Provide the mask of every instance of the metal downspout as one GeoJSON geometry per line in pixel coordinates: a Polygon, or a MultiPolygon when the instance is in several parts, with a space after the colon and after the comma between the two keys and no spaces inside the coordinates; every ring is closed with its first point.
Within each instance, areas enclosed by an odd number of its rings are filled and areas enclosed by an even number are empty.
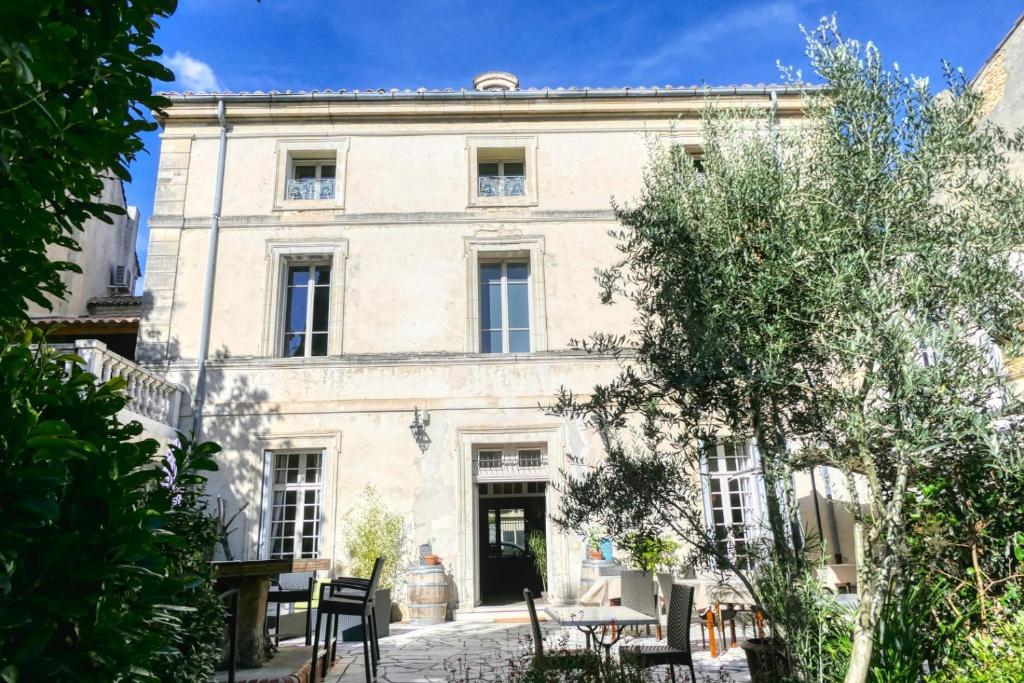
{"type": "Polygon", "coordinates": [[[200,435],[206,387],[206,368],[210,337],[210,332],[218,242],[219,223],[221,211],[228,126],[225,116],[225,107],[223,99],[218,99],[217,116],[220,126],[219,146],[214,196],[208,245],[208,252],[205,276],[204,299],[200,332],[195,395],[192,420],[192,438],[196,439],[200,435]]]}

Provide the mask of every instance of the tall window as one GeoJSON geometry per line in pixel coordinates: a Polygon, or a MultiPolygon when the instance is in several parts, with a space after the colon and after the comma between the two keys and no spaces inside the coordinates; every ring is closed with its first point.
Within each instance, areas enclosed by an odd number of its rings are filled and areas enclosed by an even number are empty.
{"type": "Polygon", "coordinates": [[[283,355],[289,357],[327,356],[331,266],[324,264],[289,265],[287,272],[285,299],[286,306],[283,336],[283,355]]]}
{"type": "Polygon", "coordinates": [[[481,336],[480,351],[484,353],[524,353],[530,351],[529,263],[524,260],[480,263],[480,330],[481,336]]]}
{"type": "Polygon", "coordinates": [[[291,175],[286,185],[286,199],[293,200],[310,200],[333,199],[335,195],[336,162],[332,159],[327,161],[311,160],[306,161],[300,160],[293,161],[291,169],[291,175]]]}
{"type": "Polygon", "coordinates": [[[319,553],[321,514],[322,454],[318,452],[284,452],[272,454],[273,464],[269,540],[269,559],[294,558],[317,558],[319,553]]]}
{"type": "Polygon", "coordinates": [[[758,527],[755,461],[751,454],[748,443],[743,442],[729,442],[709,445],[706,451],[707,471],[711,513],[719,551],[734,561],[741,568],[749,568],[752,562],[751,545],[756,536],[758,527]]]}

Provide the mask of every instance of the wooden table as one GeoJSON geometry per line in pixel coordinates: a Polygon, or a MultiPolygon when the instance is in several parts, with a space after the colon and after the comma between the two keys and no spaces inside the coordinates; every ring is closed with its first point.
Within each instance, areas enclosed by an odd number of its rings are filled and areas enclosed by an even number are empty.
{"type": "Polygon", "coordinates": [[[600,606],[598,607],[546,607],[545,614],[560,626],[574,626],[586,635],[588,649],[593,641],[595,649],[598,645],[605,649],[606,657],[610,657],[610,648],[620,640],[623,634],[622,627],[658,625],[658,617],[651,616],[630,608],[621,606],[600,606]],[[612,635],[610,641],[604,642],[604,633],[609,626],[616,627],[611,629],[612,635]],[[600,636],[597,629],[601,629],[600,636]]]}
{"type": "Polygon", "coordinates": [[[244,667],[260,667],[266,660],[264,630],[267,608],[267,596],[271,578],[283,573],[316,571],[330,569],[329,559],[280,559],[278,560],[224,561],[213,562],[217,570],[218,589],[238,588],[238,663],[244,667]]]}

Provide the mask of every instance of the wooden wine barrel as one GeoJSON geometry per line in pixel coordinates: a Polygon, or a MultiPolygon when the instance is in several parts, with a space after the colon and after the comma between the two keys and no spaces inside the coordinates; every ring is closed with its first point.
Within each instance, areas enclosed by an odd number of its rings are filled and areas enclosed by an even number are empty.
{"type": "Polygon", "coordinates": [[[411,625],[426,625],[445,623],[447,611],[447,581],[443,565],[437,565],[418,565],[411,568],[408,577],[409,612],[411,625]]]}

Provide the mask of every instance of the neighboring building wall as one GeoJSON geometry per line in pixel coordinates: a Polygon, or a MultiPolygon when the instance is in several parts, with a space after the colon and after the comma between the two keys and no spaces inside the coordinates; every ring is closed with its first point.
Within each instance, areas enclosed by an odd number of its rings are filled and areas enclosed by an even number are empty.
{"type": "Polygon", "coordinates": [[[29,315],[33,317],[75,317],[89,315],[87,305],[90,299],[107,296],[114,292],[109,287],[111,267],[124,266],[128,268],[133,282],[139,278],[140,271],[135,249],[139,216],[137,207],[127,207],[122,183],[119,179],[103,176],[103,191],[96,201],[123,207],[127,214],[110,216],[112,223],[108,224],[96,218],[89,219],[80,231],[72,235],[81,248],[79,251],[52,245],[46,250],[50,261],[68,261],[74,263],[81,269],[81,273],[66,272],[61,276],[68,290],[65,300],[54,300],[52,311],[33,303],[29,303],[29,315]]]}
{"type": "MultiPolygon", "coordinates": [[[[581,393],[614,376],[620,364],[568,350],[569,340],[597,332],[626,333],[633,317],[627,305],[601,306],[593,270],[616,261],[611,200],[629,201],[639,192],[650,135],[669,135],[687,144],[697,143],[698,118],[707,101],[699,97],[504,100],[499,96],[472,101],[332,102],[227,99],[228,144],[210,346],[211,359],[204,437],[219,441],[225,449],[211,492],[227,499],[229,511],[248,505],[233,539],[236,557],[252,559],[266,553],[269,450],[324,453],[322,555],[334,559],[333,571],[343,571],[346,516],[361,505],[364,484],[374,485],[390,508],[410,516],[415,544],[430,542],[453,576],[454,598],[464,609],[478,600],[476,486],[473,476],[474,448],[515,443],[544,449],[547,479],[557,480],[572,458],[592,462],[602,454],[597,436],[576,422],[550,417],[542,409],[562,386],[581,393]],[[309,358],[280,358],[278,325],[283,304],[282,262],[306,252],[332,263],[329,355],[309,358]],[[491,256],[530,260],[530,353],[480,354],[478,260],[491,256]],[[474,156],[483,147],[522,149],[529,189],[503,207],[477,197],[474,156]],[[284,201],[283,180],[288,154],[329,154],[337,163],[335,198],[304,209],[284,201]],[[429,411],[428,444],[421,451],[409,429],[415,407],[429,411]]],[[[194,383],[218,140],[214,101],[175,97],[164,128],[138,356],[190,388],[194,383]]],[[[574,598],[583,554],[577,537],[557,533],[548,522],[550,590],[558,600],[574,598]]],[[[769,107],[768,93],[732,98],[730,105],[769,107]]],[[[787,95],[779,107],[787,119],[800,115],[799,98],[787,95]]],[[[547,487],[547,512],[557,510],[558,493],[547,487]]]]}
{"type": "MultiPolygon", "coordinates": [[[[1011,133],[1024,127],[1024,27],[1024,15],[1021,16],[1014,26],[998,46],[972,81],[972,87],[983,96],[982,111],[987,120],[999,125],[1011,133]]],[[[1024,358],[1015,358],[1007,363],[1012,376],[1024,390],[1024,358]]],[[[1024,179],[1024,154],[1017,153],[1011,156],[1011,167],[1018,176],[1024,179]]]]}

